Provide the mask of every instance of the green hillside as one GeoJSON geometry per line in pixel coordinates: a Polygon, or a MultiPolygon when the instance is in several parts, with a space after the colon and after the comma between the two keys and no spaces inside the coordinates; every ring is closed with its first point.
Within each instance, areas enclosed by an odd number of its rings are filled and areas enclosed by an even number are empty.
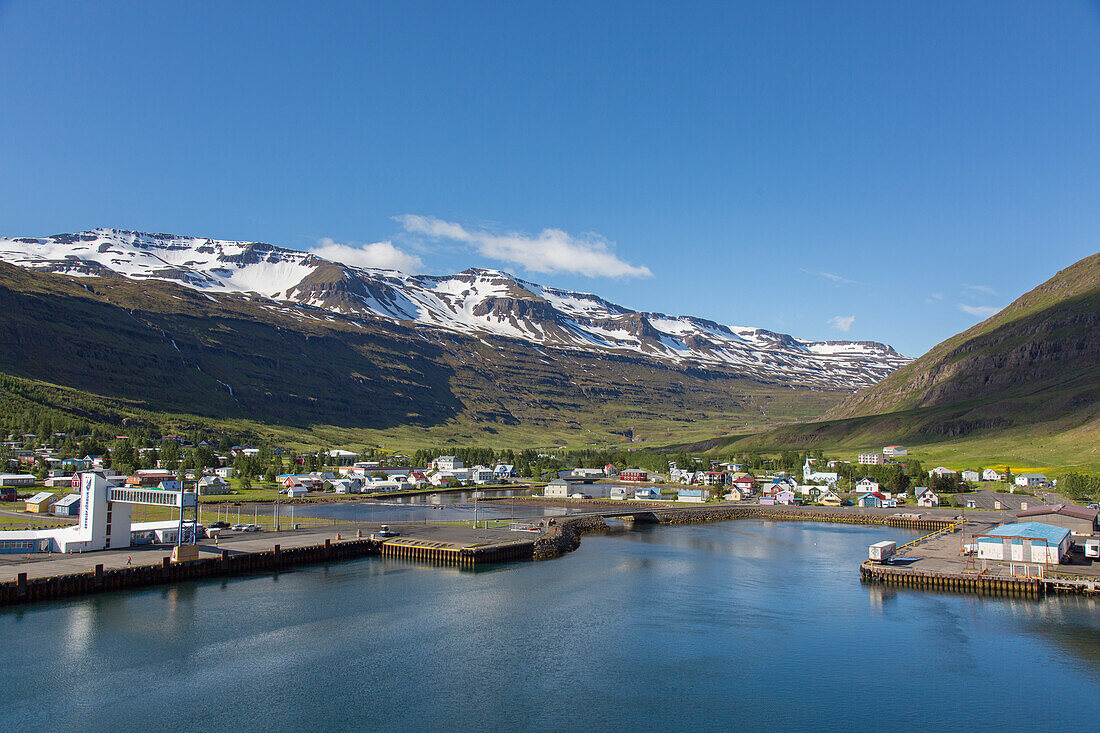
{"type": "Polygon", "coordinates": [[[413,326],[361,315],[343,317],[326,311],[231,295],[209,295],[167,282],[48,275],[0,263],[0,427],[18,428],[50,416],[112,426],[143,426],[168,432],[201,427],[297,445],[399,444],[412,447],[452,442],[501,446],[590,445],[646,445],[740,430],[756,430],[825,413],[842,399],[841,393],[757,381],[732,371],[670,366],[638,357],[536,346],[503,338],[479,338],[439,331],[422,334],[413,326]]]}
{"type": "Polygon", "coordinates": [[[973,457],[1027,467],[1074,467],[1100,472],[1100,254],[1093,255],[1062,271],[987,320],[939,344],[922,357],[854,395],[829,412],[826,420],[786,426],[750,436],[744,433],[694,444],[717,451],[750,449],[819,448],[855,453],[893,443],[919,447],[924,459],[942,462],[973,457]]]}

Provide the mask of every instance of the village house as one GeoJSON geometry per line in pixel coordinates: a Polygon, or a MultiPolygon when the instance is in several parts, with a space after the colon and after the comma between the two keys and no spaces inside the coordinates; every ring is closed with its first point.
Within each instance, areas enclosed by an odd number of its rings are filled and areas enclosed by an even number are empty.
{"type": "Polygon", "coordinates": [[[634,491],[634,499],[639,500],[656,500],[660,499],[660,490],[656,488],[640,488],[634,491]]]}
{"type": "Polygon", "coordinates": [[[207,495],[223,495],[231,493],[231,488],[226,480],[218,476],[204,476],[197,482],[196,487],[197,491],[200,496],[207,495]]]}
{"type": "Polygon", "coordinates": [[[1019,487],[1038,487],[1047,485],[1048,481],[1047,477],[1043,474],[1039,473],[1024,473],[1015,477],[1015,485],[1019,487]]]}
{"type": "Polygon", "coordinates": [[[858,460],[859,464],[864,465],[883,465],[886,461],[886,456],[882,453],[859,453],[858,460]]]}
{"type": "Polygon", "coordinates": [[[775,500],[777,504],[788,505],[792,505],[798,503],[798,500],[795,495],[794,492],[788,489],[784,489],[776,493],[775,500]]]}
{"type": "Polygon", "coordinates": [[[619,481],[643,482],[649,480],[649,475],[647,471],[638,469],[625,469],[619,473],[619,481]]]}
{"type": "Polygon", "coordinates": [[[879,483],[869,478],[863,478],[855,484],[854,490],[858,493],[877,492],[881,488],[879,483]]]}
{"type": "Polygon", "coordinates": [[[828,489],[817,498],[818,502],[823,505],[828,506],[834,506],[838,507],[842,505],[841,497],[835,491],[828,489]]]}
{"type": "Polygon", "coordinates": [[[987,468],[982,471],[981,479],[984,481],[1003,481],[1003,475],[995,469],[987,468]]]}
{"type": "Polygon", "coordinates": [[[570,483],[560,478],[556,478],[547,484],[544,489],[543,496],[551,498],[564,498],[568,497],[571,490],[570,483]]]}
{"type": "Polygon", "coordinates": [[[518,473],[513,464],[497,464],[494,469],[494,474],[495,478],[500,479],[518,477],[518,473]]]}
{"type": "Polygon", "coordinates": [[[856,501],[857,505],[864,508],[882,508],[886,506],[887,499],[884,494],[875,491],[863,494],[858,497],[856,501]]]}
{"type": "Polygon", "coordinates": [[[736,486],[731,486],[723,498],[727,501],[743,501],[743,496],[741,490],[736,486]]]}
{"type": "Polygon", "coordinates": [[[933,491],[926,487],[917,487],[914,491],[918,507],[919,506],[928,508],[940,506],[940,497],[933,491]]]}
{"type": "Polygon", "coordinates": [[[707,501],[710,495],[709,490],[703,489],[686,489],[678,489],[677,501],[682,502],[702,503],[707,501]]]}
{"type": "Polygon", "coordinates": [[[965,470],[961,472],[961,477],[964,482],[978,482],[980,479],[980,475],[978,471],[972,470],[965,470]]]}
{"type": "Polygon", "coordinates": [[[907,448],[897,445],[883,447],[882,454],[888,458],[895,458],[905,456],[907,455],[907,448]]]}
{"type": "Polygon", "coordinates": [[[930,475],[933,475],[942,477],[953,476],[957,475],[957,472],[948,468],[940,466],[932,469],[929,471],[930,475]]]}
{"type": "Polygon", "coordinates": [[[214,474],[218,477],[222,479],[228,479],[234,477],[234,468],[229,466],[225,466],[214,469],[214,474]]]}

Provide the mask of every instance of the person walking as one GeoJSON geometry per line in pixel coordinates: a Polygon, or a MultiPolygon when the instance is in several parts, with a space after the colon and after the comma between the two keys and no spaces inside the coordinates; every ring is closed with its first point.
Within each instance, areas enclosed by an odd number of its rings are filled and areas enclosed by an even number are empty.
{"type": "Polygon", "coordinates": [[[132,564],[132,557],[128,555],[126,565],[129,566],[132,564]]]}

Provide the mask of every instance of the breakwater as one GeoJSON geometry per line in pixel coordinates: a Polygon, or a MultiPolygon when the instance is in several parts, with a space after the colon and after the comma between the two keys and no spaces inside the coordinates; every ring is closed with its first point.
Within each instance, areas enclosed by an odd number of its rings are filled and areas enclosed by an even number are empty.
{"type": "MultiPolygon", "coordinates": [[[[933,532],[952,526],[954,519],[917,519],[878,514],[813,511],[792,508],[752,505],[694,509],[651,509],[647,507],[615,518],[639,523],[686,524],[753,519],[765,519],[775,521],[810,521],[847,524],[880,525],[933,532]]],[[[558,520],[551,530],[535,541],[533,559],[549,559],[574,550],[579,546],[581,534],[608,529],[606,522],[602,515],[581,515],[558,520]]]]}
{"type": "Polygon", "coordinates": [[[606,530],[608,527],[605,519],[598,515],[587,515],[576,517],[569,517],[559,520],[545,533],[535,540],[532,557],[538,560],[554,558],[574,550],[580,545],[580,537],[582,533],[606,530]]]}
{"type": "Polygon", "coordinates": [[[750,505],[708,508],[687,511],[681,510],[654,510],[635,517],[635,521],[647,521],[645,514],[653,514],[653,521],[669,524],[679,524],[746,519],[766,519],[776,521],[808,521],[868,525],[880,525],[925,531],[935,531],[950,526],[954,520],[943,518],[923,518],[917,519],[881,514],[817,511],[771,506],[750,505]]]}

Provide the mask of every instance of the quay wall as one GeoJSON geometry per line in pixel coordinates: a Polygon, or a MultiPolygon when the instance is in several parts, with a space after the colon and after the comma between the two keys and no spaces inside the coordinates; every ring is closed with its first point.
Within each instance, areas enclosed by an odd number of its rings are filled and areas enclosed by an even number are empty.
{"type": "Polygon", "coordinates": [[[220,556],[175,563],[165,556],[159,564],[106,569],[102,564],[87,572],[28,579],[26,573],[21,573],[15,581],[0,582],[0,606],[53,600],[111,591],[129,590],[182,582],[283,570],[298,566],[374,556],[382,556],[463,567],[532,558],[535,542],[526,542],[442,550],[434,548],[396,545],[392,546],[382,540],[364,538],[335,541],[327,539],[321,544],[287,548],[276,545],[269,551],[234,553],[223,549],[220,556]]]}

